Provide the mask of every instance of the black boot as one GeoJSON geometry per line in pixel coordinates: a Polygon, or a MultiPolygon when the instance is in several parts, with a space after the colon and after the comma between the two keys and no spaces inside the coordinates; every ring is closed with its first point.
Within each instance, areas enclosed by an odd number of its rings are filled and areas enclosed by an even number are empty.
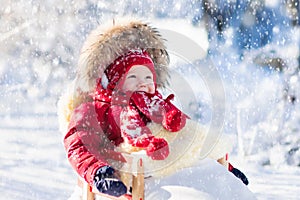
{"type": "Polygon", "coordinates": [[[242,173],[239,169],[235,168],[229,163],[228,162],[229,167],[228,165],[228,170],[231,172],[238,178],[246,185],[250,184],[249,183],[248,179],[247,178],[244,173],[242,173]]]}

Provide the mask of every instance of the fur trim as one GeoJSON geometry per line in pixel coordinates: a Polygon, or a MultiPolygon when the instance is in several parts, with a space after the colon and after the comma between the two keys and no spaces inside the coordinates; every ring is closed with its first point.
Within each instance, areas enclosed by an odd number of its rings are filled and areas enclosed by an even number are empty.
{"type": "Polygon", "coordinates": [[[74,109],[83,102],[87,102],[92,101],[92,98],[88,95],[75,89],[75,82],[73,81],[67,88],[59,99],[57,103],[57,111],[59,127],[59,131],[64,134],[68,133],[67,132],[68,126],[70,122],[71,115],[74,109]]]}
{"type": "Polygon", "coordinates": [[[86,40],[81,51],[76,80],[80,89],[85,92],[91,91],[95,88],[97,80],[102,77],[103,72],[109,64],[110,64],[118,57],[133,49],[145,49],[153,60],[157,74],[157,82],[158,86],[164,86],[167,82],[167,69],[169,62],[169,56],[165,48],[164,40],[156,29],[147,24],[137,20],[132,20],[130,21],[120,21],[114,22],[108,26],[102,25],[91,33],[86,40]]]}
{"type": "MultiPolygon", "coordinates": [[[[154,161],[145,154],[138,152],[135,154],[139,157],[143,157],[145,172],[146,176],[162,177],[173,174],[182,169],[194,166],[198,161],[207,157],[211,158],[216,160],[225,156],[225,154],[231,151],[232,147],[231,141],[233,140],[225,135],[219,138],[215,138],[209,143],[205,140],[207,139],[208,127],[205,127],[198,123],[193,120],[187,119],[186,124],[184,128],[177,132],[170,132],[164,129],[160,124],[152,123],[147,125],[155,136],[164,138],[169,144],[170,152],[169,156],[164,160],[158,160],[154,161]]],[[[115,149],[118,151],[129,153],[136,152],[134,148],[131,149],[128,147],[121,146],[115,149]]],[[[125,165],[123,166],[123,170],[129,170],[131,166],[125,165]]],[[[112,162],[113,166],[117,164],[112,162]]],[[[212,137],[211,135],[208,137],[212,137]]]]}
{"type": "Polygon", "coordinates": [[[165,139],[169,144],[170,152],[169,156],[165,160],[159,161],[153,161],[149,158],[144,159],[145,172],[152,176],[159,177],[166,176],[175,173],[179,170],[184,168],[193,166],[195,162],[201,159],[201,153],[202,147],[206,137],[207,130],[199,124],[192,120],[187,119],[185,127],[177,132],[170,132],[166,130],[161,126],[154,123],[151,123],[149,127],[152,133],[156,135],[156,137],[161,137],[165,139]]]}
{"type": "Polygon", "coordinates": [[[58,111],[57,111],[59,127],[59,131],[62,133],[66,134],[69,122],[70,122],[71,111],[73,111],[74,107],[73,109],[74,101],[73,96],[67,93],[66,94],[61,96],[58,101],[57,106],[58,111]]]}

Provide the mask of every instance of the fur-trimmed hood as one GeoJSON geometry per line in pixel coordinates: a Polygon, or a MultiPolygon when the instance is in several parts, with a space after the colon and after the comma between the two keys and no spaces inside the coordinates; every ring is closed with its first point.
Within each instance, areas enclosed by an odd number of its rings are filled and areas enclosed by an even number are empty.
{"type": "Polygon", "coordinates": [[[75,79],[68,87],[67,91],[63,94],[58,103],[58,112],[60,131],[64,133],[67,129],[72,111],[79,105],[84,102],[92,101],[91,95],[95,90],[98,81],[100,81],[107,66],[111,64],[115,59],[133,49],[145,49],[152,59],[154,64],[155,70],[157,74],[157,87],[163,87],[167,85],[169,58],[164,41],[157,29],[152,27],[148,24],[135,19],[124,19],[122,20],[113,20],[105,25],[101,25],[89,34],[81,50],[75,79]]]}
{"type": "Polygon", "coordinates": [[[81,51],[76,78],[76,82],[78,82],[78,87],[85,92],[91,91],[95,88],[97,81],[101,78],[106,67],[114,61],[118,56],[126,54],[129,50],[136,49],[143,49],[147,51],[154,63],[157,76],[157,82],[158,86],[165,86],[167,82],[167,69],[169,62],[169,58],[163,39],[157,29],[154,28],[147,24],[137,20],[127,21],[113,21],[108,25],[101,25],[88,36],[81,51]]]}

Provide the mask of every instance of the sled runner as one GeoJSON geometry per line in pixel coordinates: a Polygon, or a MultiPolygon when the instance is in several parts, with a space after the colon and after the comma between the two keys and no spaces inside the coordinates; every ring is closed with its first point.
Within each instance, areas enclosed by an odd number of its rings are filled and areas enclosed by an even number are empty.
{"type": "Polygon", "coordinates": [[[78,178],[78,184],[82,189],[82,200],[94,200],[96,196],[97,195],[101,197],[104,197],[108,199],[115,200],[144,200],[144,172],[143,159],[140,157],[135,157],[127,153],[122,153],[125,159],[125,162],[130,165],[131,171],[132,172],[120,172],[121,179],[127,187],[128,188],[132,187],[131,194],[126,194],[119,197],[116,197],[108,195],[98,192],[96,188],[93,187],[80,178],[78,178]]]}

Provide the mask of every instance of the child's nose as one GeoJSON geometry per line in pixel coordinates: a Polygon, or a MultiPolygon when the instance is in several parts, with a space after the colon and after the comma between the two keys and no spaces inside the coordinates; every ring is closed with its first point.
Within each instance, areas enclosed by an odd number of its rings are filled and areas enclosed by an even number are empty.
{"type": "Polygon", "coordinates": [[[138,80],[138,84],[141,85],[142,85],[146,82],[142,81],[144,80],[139,78],[138,80]]]}
{"type": "Polygon", "coordinates": [[[143,81],[142,80],[138,82],[138,86],[141,87],[146,87],[147,84],[143,81]]]}

